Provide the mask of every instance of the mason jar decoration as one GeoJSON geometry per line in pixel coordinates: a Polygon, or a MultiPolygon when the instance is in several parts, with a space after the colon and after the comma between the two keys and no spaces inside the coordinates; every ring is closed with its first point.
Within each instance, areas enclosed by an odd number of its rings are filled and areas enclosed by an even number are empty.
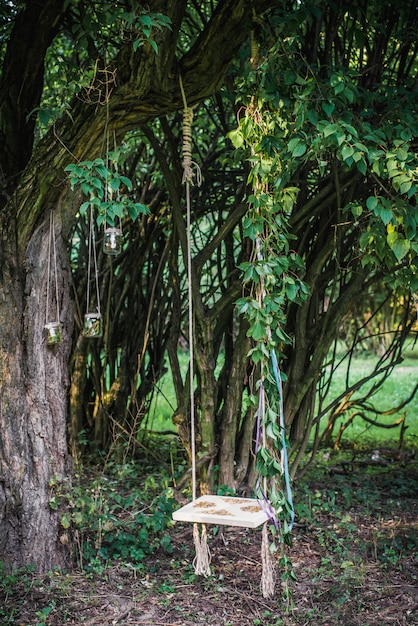
{"type": "Polygon", "coordinates": [[[58,285],[57,262],[54,215],[52,210],[50,214],[49,234],[48,253],[47,276],[46,311],[46,318],[44,328],[46,336],[46,340],[47,346],[51,347],[59,344],[62,340],[62,331],[60,319],[58,285]],[[55,299],[55,312],[51,321],[50,316],[51,300],[55,299]],[[51,295],[51,286],[53,293],[51,295]]]}
{"type": "Polygon", "coordinates": [[[104,239],[103,250],[105,254],[117,256],[122,250],[122,232],[121,228],[113,227],[107,227],[104,232],[104,239]]]}
{"type": "Polygon", "coordinates": [[[62,341],[62,333],[61,324],[58,322],[50,322],[45,324],[44,328],[46,333],[46,340],[48,346],[54,346],[58,344],[62,341]]]}
{"type": "Polygon", "coordinates": [[[88,250],[88,256],[86,300],[86,312],[84,316],[83,330],[82,331],[84,337],[89,338],[98,338],[103,336],[103,324],[100,307],[100,298],[99,279],[97,262],[95,233],[94,224],[93,208],[90,206],[89,227],[88,250]],[[96,294],[91,297],[91,283],[93,280],[96,294]],[[96,306],[92,305],[91,300],[95,302],[96,306]]]}
{"type": "Polygon", "coordinates": [[[103,336],[103,325],[102,318],[100,313],[86,313],[84,317],[83,335],[87,338],[97,338],[103,336]]]}

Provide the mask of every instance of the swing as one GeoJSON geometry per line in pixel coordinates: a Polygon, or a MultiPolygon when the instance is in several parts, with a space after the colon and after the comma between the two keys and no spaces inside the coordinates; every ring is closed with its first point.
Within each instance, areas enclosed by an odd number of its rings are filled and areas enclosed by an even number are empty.
{"type": "Polygon", "coordinates": [[[50,214],[49,235],[48,255],[47,276],[46,312],[46,322],[44,327],[46,334],[46,338],[47,346],[52,347],[58,344],[62,341],[62,333],[60,319],[58,287],[58,281],[56,255],[55,227],[54,216],[52,210],[50,214]],[[50,319],[50,285],[52,280],[51,257],[52,255],[54,270],[54,281],[56,305],[56,318],[52,322],[50,319]]]}
{"type": "MultiPolygon", "coordinates": [[[[192,501],[175,511],[172,515],[173,520],[193,523],[193,534],[196,552],[196,556],[193,563],[196,575],[210,576],[210,564],[211,556],[207,543],[206,524],[213,524],[242,527],[253,529],[262,525],[262,577],[261,586],[264,597],[268,598],[274,596],[274,562],[269,549],[268,532],[268,522],[278,526],[275,512],[268,501],[265,489],[260,491],[264,494],[261,499],[213,495],[206,495],[196,498],[196,460],[194,394],[193,385],[194,374],[193,369],[193,311],[191,257],[190,188],[194,175],[192,164],[196,165],[198,174],[197,183],[201,183],[201,175],[199,167],[191,161],[191,130],[193,111],[187,104],[181,79],[180,86],[184,102],[183,123],[183,181],[186,185],[187,245],[187,264],[189,315],[190,387],[190,418],[192,474],[192,501]],[[199,535],[199,524],[203,526],[199,535]]],[[[288,500],[292,510],[292,524],[294,516],[290,487],[284,438],[284,425],[280,379],[276,357],[273,354],[272,359],[275,380],[280,394],[281,412],[281,427],[283,438],[284,461],[288,500]]],[[[258,418],[258,433],[261,428],[262,411],[264,410],[264,392],[261,384],[258,418]]]]}

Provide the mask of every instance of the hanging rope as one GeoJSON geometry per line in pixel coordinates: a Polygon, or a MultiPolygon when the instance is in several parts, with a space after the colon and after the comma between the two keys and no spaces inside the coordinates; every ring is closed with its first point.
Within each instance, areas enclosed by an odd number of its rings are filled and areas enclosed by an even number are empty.
{"type": "MultiPolygon", "coordinates": [[[[268,525],[269,523],[279,528],[276,514],[267,497],[267,478],[263,477],[263,485],[261,485],[261,476],[258,477],[256,488],[256,492],[262,494],[262,501],[258,500],[260,505],[267,514],[269,521],[263,524],[262,533],[261,558],[262,562],[262,572],[260,586],[264,598],[269,598],[273,597],[275,590],[275,562],[271,553],[268,532],[268,525]]],[[[265,394],[263,382],[261,380],[259,391],[259,401],[257,415],[255,454],[257,455],[259,449],[261,437],[263,447],[266,447],[266,436],[264,424],[265,406],[265,394]]]]}
{"type": "Polygon", "coordinates": [[[263,598],[272,598],[275,594],[275,563],[272,555],[270,549],[268,533],[268,527],[267,522],[263,524],[262,533],[262,545],[261,549],[262,569],[262,574],[260,586],[262,591],[263,598]]]}
{"type": "MultiPolygon", "coordinates": [[[[188,313],[189,335],[189,357],[190,363],[189,367],[190,387],[190,423],[192,474],[192,498],[194,502],[197,496],[196,473],[196,445],[195,422],[194,383],[194,336],[193,329],[194,325],[193,306],[191,242],[191,208],[190,189],[195,173],[193,169],[194,164],[197,174],[197,185],[201,185],[201,171],[198,165],[192,161],[192,133],[193,111],[188,105],[180,76],[180,86],[183,102],[183,131],[182,160],[183,172],[182,183],[186,185],[186,220],[187,254],[188,301],[189,305],[188,313]]],[[[211,572],[210,568],[211,556],[207,540],[206,525],[202,525],[201,535],[199,531],[199,526],[196,522],[193,527],[193,535],[196,555],[193,564],[196,575],[210,576],[211,572]]]]}
{"type": "MultiPolygon", "coordinates": [[[[186,194],[189,189],[190,184],[193,184],[193,180],[195,173],[192,166],[195,166],[197,178],[197,185],[200,186],[202,181],[201,170],[198,164],[192,160],[192,133],[193,113],[193,109],[188,106],[182,82],[181,75],[180,77],[180,86],[183,103],[183,142],[182,151],[183,159],[182,163],[183,169],[183,175],[182,182],[186,184],[186,194]]],[[[190,197],[187,198],[188,205],[190,208],[190,197]]]]}
{"type": "Polygon", "coordinates": [[[90,205],[89,233],[88,246],[88,265],[87,280],[86,313],[89,313],[90,303],[90,292],[91,270],[91,262],[93,257],[95,282],[97,303],[97,312],[99,316],[101,316],[99,283],[98,274],[97,257],[96,252],[93,209],[90,205]]]}
{"type": "MultiPolygon", "coordinates": [[[[109,173],[111,165],[111,162],[109,158],[110,144],[109,134],[107,128],[109,111],[107,104],[106,136],[106,159],[105,157],[106,174],[104,196],[105,205],[104,216],[104,230],[106,231],[110,226],[107,221],[108,217],[106,206],[109,200],[113,201],[113,190],[109,182],[109,173]]],[[[116,216],[119,226],[117,226],[116,221],[113,222],[113,228],[118,229],[122,235],[122,216],[116,216]]],[[[117,148],[116,139],[116,135],[114,130],[113,135],[113,150],[115,153],[117,148]]],[[[116,192],[117,201],[120,202],[120,189],[119,186],[116,192]]],[[[116,160],[114,166],[116,174],[118,174],[118,164],[116,160]]]]}
{"type": "Polygon", "coordinates": [[[56,249],[55,230],[54,215],[52,210],[50,214],[49,235],[48,253],[47,276],[47,285],[46,308],[46,323],[48,324],[51,320],[49,319],[50,297],[49,288],[50,290],[51,276],[51,253],[53,260],[54,268],[56,311],[56,323],[60,324],[59,298],[58,291],[57,259],[56,249]]]}

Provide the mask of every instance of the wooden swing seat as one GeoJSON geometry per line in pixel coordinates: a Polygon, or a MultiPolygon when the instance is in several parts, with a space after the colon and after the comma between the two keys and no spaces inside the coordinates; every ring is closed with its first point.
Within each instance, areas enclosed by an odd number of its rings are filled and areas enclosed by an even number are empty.
{"type": "Polygon", "coordinates": [[[173,513],[172,517],[174,521],[194,522],[206,524],[208,523],[220,525],[236,526],[250,528],[256,528],[268,521],[268,516],[256,499],[227,496],[209,495],[204,495],[187,504],[173,513]]]}

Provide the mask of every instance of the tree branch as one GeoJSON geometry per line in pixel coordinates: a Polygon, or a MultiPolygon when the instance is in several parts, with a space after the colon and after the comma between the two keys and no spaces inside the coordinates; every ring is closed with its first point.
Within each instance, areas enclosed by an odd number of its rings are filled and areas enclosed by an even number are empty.
{"type": "Polygon", "coordinates": [[[43,3],[27,2],[25,8],[17,15],[6,50],[0,82],[0,143],[2,147],[0,154],[0,169],[6,189],[10,183],[10,178],[16,176],[26,165],[32,152],[36,116],[32,113],[39,104],[42,96],[45,56],[47,50],[58,30],[59,24],[64,12],[64,0],[47,0],[43,3]]]}

